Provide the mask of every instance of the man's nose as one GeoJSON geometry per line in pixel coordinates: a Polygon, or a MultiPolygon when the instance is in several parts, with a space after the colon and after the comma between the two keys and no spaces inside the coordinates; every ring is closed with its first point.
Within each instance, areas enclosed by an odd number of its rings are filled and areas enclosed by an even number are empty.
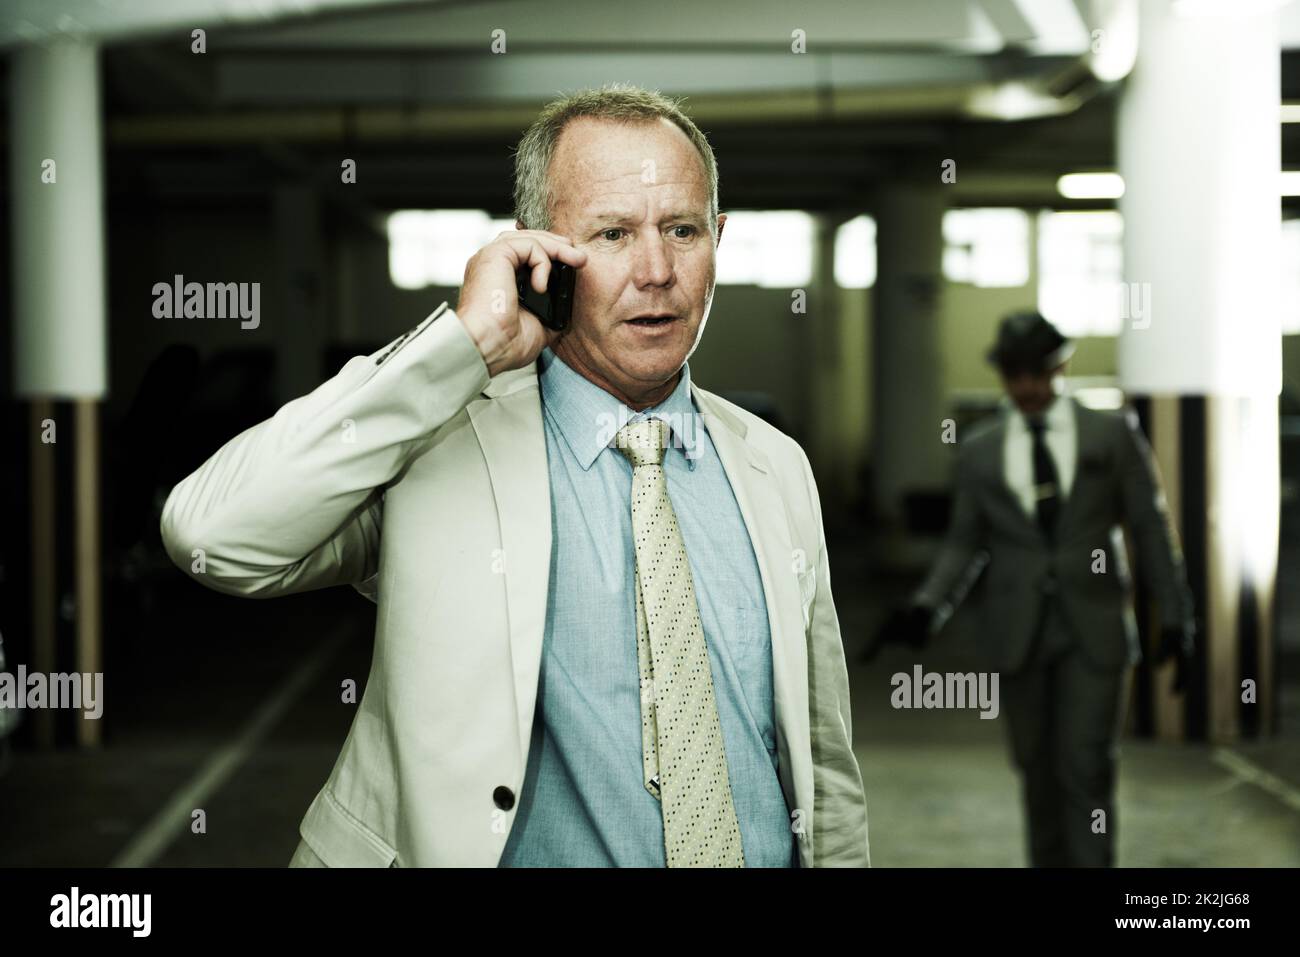
{"type": "Polygon", "coordinates": [[[674,268],[671,256],[671,252],[662,236],[656,233],[636,244],[635,254],[635,281],[638,286],[662,286],[670,284],[674,275],[674,268]]]}

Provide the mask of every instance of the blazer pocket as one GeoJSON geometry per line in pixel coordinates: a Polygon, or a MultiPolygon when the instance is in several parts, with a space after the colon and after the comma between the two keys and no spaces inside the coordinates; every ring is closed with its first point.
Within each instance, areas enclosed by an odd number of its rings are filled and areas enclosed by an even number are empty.
{"type": "Polygon", "coordinates": [[[312,803],[302,824],[302,835],[328,867],[375,867],[388,868],[396,866],[397,851],[342,805],[327,784],[312,803]]]}

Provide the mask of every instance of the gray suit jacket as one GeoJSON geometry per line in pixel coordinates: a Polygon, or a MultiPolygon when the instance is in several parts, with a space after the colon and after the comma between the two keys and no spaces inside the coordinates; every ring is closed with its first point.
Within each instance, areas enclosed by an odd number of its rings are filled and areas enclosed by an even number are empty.
{"type": "Polygon", "coordinates": [[[958,446],[952,522],[940,556],[914,599],[948,611],[973,562],[987,560],[983,631],[999,670],[1014,674],[1026,661],[1044,596],[1055,593],[1067,624],[1086,655],[1099,669],[1118,670],[1141,659],[1131,600],[1132,583],[1120,525],[1126,524],[1135,548],[1139,573],[1158,601],[1163,626],[1189,627],[1194,615],[1177,536],[1170,523],[1156,464],[1131,408],[1119,413],[1088,409],[1069,396],[1076,410],[1077,466],[1070,494],[1060,509],[1055,547],[1050,547],[1035,518],[1027,514],[1003,475],[1003,445],[1007,424],[1005,414],[979,424],[958,446]]]}

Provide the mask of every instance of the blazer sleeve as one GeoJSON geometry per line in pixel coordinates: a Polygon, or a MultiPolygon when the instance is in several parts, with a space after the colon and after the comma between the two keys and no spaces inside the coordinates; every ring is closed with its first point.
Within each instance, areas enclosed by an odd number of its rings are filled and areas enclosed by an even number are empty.
{"type": "Polygon", "coordinates": [[[986,544],[987,523],[974,494],[971,445],[963,444],[958,448],[953,491],[954,499],[949,528],[939,554],[928,576],[912,597],[914,601],[934,608],[944,605],[986,544]]]}
{"type": "Polygon", "coordinates": [[[271,417],[234,437],[170,491],[161,515],[161,536],[169,558],[196,581],[219,592],[246,597],[268,597],[351,583],[373,600],[381,525],[383,487],[398,475],[425,438],[454,415],[490,380],[485,362],[457,316],[444,302],[432,315],[378,353],[352,358],[337,374],[306,395],[286,403],[271,417]]]}
{"type": "Polygon", "coordinates": [[[799,449],[818,537],[816,584],[807,627],[811,747],[814,773],[813,862],[818,867],[870,867],[867,806],[861,772],[852,747],[852,720],[847,666],[831,588],[830,572],[818,492],[806,455],[799,449]]]}
{"type": "Polygon", "coordinates": [[[1194,603],[1186,578],[1180,544],[1170,518],[1157,465],[1148,443],[1141,431],[1136,412],[1128,407],[1120,417],[1118,464],[1122,494],[1123,515],[1133,538],[1139,572],[1143,581],[1156,597],[1160,605],[1162,625],[1166,627],[1189,627],[1194,617],[1194,603]]]}

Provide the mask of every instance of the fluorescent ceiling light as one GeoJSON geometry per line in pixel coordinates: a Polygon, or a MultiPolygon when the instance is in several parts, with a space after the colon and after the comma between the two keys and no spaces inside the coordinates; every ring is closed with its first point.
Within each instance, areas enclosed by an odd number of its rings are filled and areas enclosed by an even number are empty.
{"type": "MultiPolygon", "coordinates": [[[[1124,180],[1119,174],[1106,172],[1064,174],[1057,181],[1058,192],[1064,197],[1070,199],[1116,199],[1123,196],[1125,188],[1124,180]]],[[[1282,197],[1300,197],[1300,170],[1279,172],[1279,192],[1282,197]]]]}
{"type": "Polygon", "coordinates": [[[1012,80],[1001,83],[981,86],[972,91],[967,100],[967,109],[973,116],[1008,121],[1016,121],[1062,114],[1072,109],[1076,102],[1072,97],[1054,97],[1022,81],[1012,80]]]}
{"type": "Polygon", "coordinates": [[[1075,173],[1062,175],[1057,182],[1057,189],[1063,197],[1070,199],[1115,199],[1124,195],[1124,180],[1119,174],[1107,172],[1094,172],[1090,173],[1075,173]]]}

